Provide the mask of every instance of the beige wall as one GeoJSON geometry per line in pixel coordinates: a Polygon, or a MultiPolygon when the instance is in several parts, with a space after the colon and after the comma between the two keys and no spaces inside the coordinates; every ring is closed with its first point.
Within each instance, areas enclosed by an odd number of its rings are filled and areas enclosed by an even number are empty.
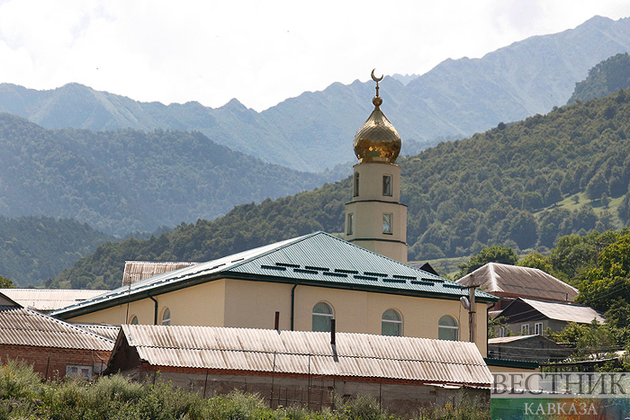
{"type": "Polygon", "coordinates": [[[359,173],[359,194],[355,197],[354,190],[354,177],[353,180],[353,199],[368,200],[382,200],[396,202],[400,202],[400,176],[401,170],[399,165],[381,162],[366,162],[354,165],[354,174],[359,173]],[[392,196],[383,196],[383,175],[392,175],[392,196]]]}
{"type": "MultiPolygon", "coordinates": [[[[158,324],[161,324],[162,315],[167,307],[171,310],[171,325],[192,325],[223,326],[225,313],[225,279],[202,284],[160,295],[154,297],[158,304],[158,324]]],[[[73,322],[98,323],[118,325],[129,323],[134,316],[138,317],[139,324],[154,325],[154,316],[155,304],[150,298],[141,300],[88,314],[68,319],[73,322]]]]}
{"type": "MultiPolygon", "coordinates": [[[[295,309],[294,330],[308,331],[312,330],[312,308],[320,301],[326,302],[333,308],[338,332],[381,334],[381,320],[384,310],[395,309],[403,318],[403,335],[438,339],[438,320],[444,315],[450,315],[459,321],[459,336],[461,341],[468,341],[468,314],[457,300],[448,300],[403,296],[391,294],[298,285],[295,289],[295,309]]],[[[291,314],[291,292],[293,284],[224,279],[179,290],[155,297],[159,304],[158,325],[165,307],[171,310],[171,325],[201,325],[273,329],[276,311],[280,312],[280,329],[290,330],[291,314]]],[[[139,324],[153,324],[154,304],[149,298],[129,304],[129,315],[125,321],[128,306],[124,305],[71,319],[75,322],[105,323],[118,325],[129,321],[133,315],[138,316],[139,324]]],[[[486,305],[478,302],[476,342],[483,356],[487,355],[486,340],[486,305]]]]}

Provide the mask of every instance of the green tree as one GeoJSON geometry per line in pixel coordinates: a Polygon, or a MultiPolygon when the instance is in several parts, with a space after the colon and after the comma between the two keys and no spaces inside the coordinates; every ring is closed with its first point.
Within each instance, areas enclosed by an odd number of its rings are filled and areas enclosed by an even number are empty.
{"type": "Polygon", "coordinates": [[[13,288],[15,287],[12,281],[2,276],[0,276],[0,288],[13,288]]]}
{"type": "Polygon", "coordinates": [[[524,267],[536,268],[549,274],[553,274],[553,267],[550,261],[550,258],[538,252],[533,252],[533,253],[526,255],[523,259],[518,261],[517,265],[524,267]]]}

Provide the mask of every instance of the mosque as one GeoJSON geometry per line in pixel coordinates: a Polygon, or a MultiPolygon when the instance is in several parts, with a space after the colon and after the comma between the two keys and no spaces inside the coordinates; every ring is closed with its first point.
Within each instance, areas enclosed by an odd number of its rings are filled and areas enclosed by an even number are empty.
{"type": "MultiPolygon", "coordinates": [[[[379,94],[379,79],[372,75],[377,87],[373,100],[374,110],[355,136],[353,145],[358,161],[354,166],[352,196],[345,209],[345,238],[317,232],[206,262],[187,265],[180,269],[139,277],[117,289],[55,311],[50,314],[70,322],[103,324],[178,325],[272,329],[291,331],[330,331],[333,327],[339,332],[416,337],[449,340],[474,341],[483,356],[487,355],[487,307],[498,299],[477,289],[472,307],[464,308],[459,299],[470,294],[466,287],[428,272],[407,265],[406,223],[407,209],[400,201],[401,169],[395,162],[401,149],[401,137],[380,109],[383,101],[379,94]],[[468,328],[471,319],[476,328],[468,328]]],[[[146,267],[160,263],[135,263],[146,267]]]]}

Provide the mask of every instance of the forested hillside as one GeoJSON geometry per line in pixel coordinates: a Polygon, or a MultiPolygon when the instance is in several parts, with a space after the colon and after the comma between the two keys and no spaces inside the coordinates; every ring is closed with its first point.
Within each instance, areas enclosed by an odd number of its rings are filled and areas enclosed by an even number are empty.
{"type": "Polygon", "coordinates": [[[74,129],[46,130],[24,119],[7,114],[0,114],[0,214],[9,217],[37,215],[75,219],[107,233],[122,236],[135,231],[153,231],[162,226],[194,221],[200,218],[211,219],[224,214],[237,204],[262,201],[269,197],[275,198],[323,185],[324,176],[301,172],[263,162],[215,143],[200,133],[158,130],[148,133],[132,130],[97,132],[74,129]]]}
{"type": "Polygon", "coordinates": [[[17,286],[21,287],[41,285],[43,281],[57,274],[63,269],[72,265],[81,257],[93,252],[99,244],[112,239],[110,236],[94,230],[86,224],[82,224],[75,221],[66,219],[58,220],[46,217],[25,217],[9,219],[0,216],[0,275],[11,280],[17,286]]]}
{"type": "Polygon", "coordinates": [[[574,103],[578,100],[584,102],[595,98],[599,98],[607,96],[620,90],[630,88],[630,57],[627,52],[615,55],[601,62],[590,70],[588,76],[584,81],[577,83],[573,94],[569,100],[568,105],[574,103]]]}
{"type": "MultiPolygon", "coordinates": [[[[363,83],[358,80],[348,85],[334,83],[321,92],[306,92],[261,112],[249,109],[235,99],[217,109],[208,108],[197,102],[181,104],[142,103],[116,94],[96,91],[86,86],[71,84],[50,91],[38,91],[8,84],[0,84],[0,110],[24,117],[47,128],[71,127],[98,130],[129,128],[151,131],[155,128],[199,131],[218,143],[267,161],[300,170],[317,172],[353,160],[352,150],[346,146],[371,111],[370,100],[374,93],[373,82],[363,83]]],[[[517,121],[537,113],[548,113],[553,107],[565,104],[577,82],[584,79],[591,67],[613,55],[630,50],[630,19],[612,20],[597,15],[576,28],[556,34],[532,37],[487,54],[482,58],[446,60],[427,73],[404,84],[390,76],[383,79],[381,94],[384,99],[383,109],[403,138],[403,150],[414,142],[437,144],[435,138],[461,138],[497,125],[501,121],[508,122],[517,121]]],[[[357,78],[367,78],[370,68],[363,74],[356,74],[357,78]]]]}
{"type": "MultiPolygon", "coordinates": [[[[408,237],[410,261],[446,256],[470,255],[491,244],[505,244],[519,249],[552,247],[558,237],[574,233],[585,233],[595,229],[602,231],[628,222],[630,218],[630,200],[627,194],[630,172],[630,89],[604,98],[555,109],[547,115],[538,115],[512,125],[500,124],[495,128],[466,140],[442,143],[415,156],[397,160],[403,171],[402,202],[408,204],[408,237]],[[618,204],[619,211],[608,208],[611,199],[618,204]]],[[[182,224],[173,231],[147,241],[130,240],[102,245],[95,254],[81,259],[75,265],[47,283],[51,287],[119,286],[125,259],[202,261],[320,229],[330,232],[341,232],[343,228],[343,204],[351,198],[350,183],[348,179],[312,191],[255,205],[237,206],[225,216],[213,221],[200,220],[195,224],[182,224]]]]}

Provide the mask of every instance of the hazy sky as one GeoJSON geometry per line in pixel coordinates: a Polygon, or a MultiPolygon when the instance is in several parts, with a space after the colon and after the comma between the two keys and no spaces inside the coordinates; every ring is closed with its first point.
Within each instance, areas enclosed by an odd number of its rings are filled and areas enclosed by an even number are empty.
{"type": "Polygon", "coordinates": [[[201,0],[0,0],[0,83],[13,83],[36,89],[49,89],[76,82],[142,101],[178,102],[197,101],[207,106],[217,107],[234,98],[259,111],[306,91],[322,90],[335,81],[350,83],[357,79],[365,81],[375,66],[378,74],[422,74],[447,58],[475,58],[533,35],[554,33],[573,28],[595,15],[617,19],[630,16],[630,0],[473,0],[347,1],[201,0]]]}

